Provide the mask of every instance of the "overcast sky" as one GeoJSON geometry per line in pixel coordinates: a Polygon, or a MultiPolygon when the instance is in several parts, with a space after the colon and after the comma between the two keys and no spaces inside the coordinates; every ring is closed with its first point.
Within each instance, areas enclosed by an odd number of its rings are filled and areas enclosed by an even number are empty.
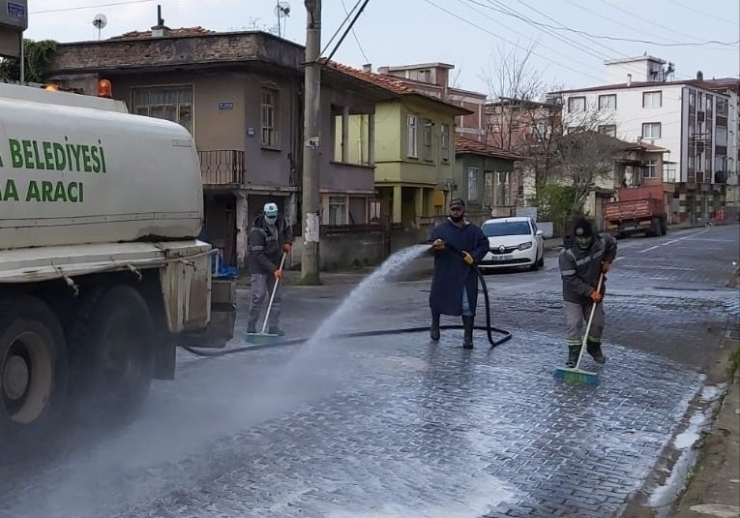
{"type": "MultiPolygon", "coordinates": [[[[531,0],[369,0],[369,5],[332,59],[357,67],[369,62],[375,67],[442,61],[454,65],[456,86],[489,94],[486,78],[492,68],[492,58],[501,50],[509,52],[536,44],[530,69],[542,71],[544,82],[571,88],[603,84],[605,76],[604,60],[639,55],[646,53],[675,63],[676,79],[691,78],[701,69],[705,77],[738,77],[740,66],[740,0],[531,0]],[[712,40],[732,44],[706,43],[712,40]]],[[[172,28],[200,26],[217,31],[254,29],[276,30],[275,0],[29,0],[29,28],[25,36],[32,39],[53,39],[63,42],[97,39],[98,35],[92,24],[95,14],[103,13],[109,23],[102,33],[103,38],[134,30],[147,30],[156,23],[156,5],[161,4],[166,25],[172,28]]],[[[322,46],[328,41],[358,0],[323,0],[322,46]]],[[[284,37],[301,44],[305,43],[305,8],[302,0],[288,0],[292,11],[281,27],[284,37]]]]}

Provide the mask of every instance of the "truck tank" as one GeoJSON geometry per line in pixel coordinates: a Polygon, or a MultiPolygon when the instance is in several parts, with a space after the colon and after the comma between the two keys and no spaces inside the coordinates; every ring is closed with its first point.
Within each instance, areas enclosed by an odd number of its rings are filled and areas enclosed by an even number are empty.
{"type": "Polygon", "coordinates": [[[192,238],[200,234],[203,199],[200,168],[194,142],[188,131],[178,124],[164,120],[129,114],[121,101],[0,83],[0,250],[29,247],[107,243],[115,236],[115,242],[129,242],[151,238],[163,241],[192,238]]]}

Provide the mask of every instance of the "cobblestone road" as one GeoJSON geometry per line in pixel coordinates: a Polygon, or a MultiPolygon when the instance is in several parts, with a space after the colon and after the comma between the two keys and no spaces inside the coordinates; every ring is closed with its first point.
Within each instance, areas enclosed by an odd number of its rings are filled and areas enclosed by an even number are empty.
{"type": "MultiPolygon", "coordinates": [[[[552,369],[564,360],[558,278],[554,258],[548,258],[545,271],[487,276],[496,293],[495,323],[514,332],[514,339],[489,354],[481,332],[475,337],[480,347],[470,352],[456,348],[461,332],[449,331],[437,346],[430,345],[425,335],[401,335],[262,350],[218,359],[196,360],[184,353],[176,382],[158,384],[142,418],[128,429],[108,435],[81,434],[52,462],[0,467],[0,518],[358,517],[489,518],[526,516],[615,517],[626,498],[640,487],[699,389],[724,325],[737,315],[737,293],[723,286],[738,255],[737,227],[682,232],[661,238],[620,242],[620,259],[609,277],[607,365],[600,368],[600,387],[571,386],[552,380],[552,369]]],[[[368,302],[368,312],[341,331],[427,324],[427,283],[392,284],[368,302]]],[[[290,288],[293,299],[286,304],[285,328],[302,336],[316,326],[350,287],[290,288]]]]}

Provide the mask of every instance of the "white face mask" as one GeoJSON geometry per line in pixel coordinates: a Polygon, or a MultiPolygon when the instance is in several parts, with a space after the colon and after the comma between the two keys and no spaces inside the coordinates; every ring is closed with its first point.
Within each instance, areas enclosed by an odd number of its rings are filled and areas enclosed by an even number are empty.
{"type": "Polygon", "coordinates": [[[266,221],[268,225],[274,226],[276,222],[277,218],[277,216],[265,216],[265,221],[266,221]]]}

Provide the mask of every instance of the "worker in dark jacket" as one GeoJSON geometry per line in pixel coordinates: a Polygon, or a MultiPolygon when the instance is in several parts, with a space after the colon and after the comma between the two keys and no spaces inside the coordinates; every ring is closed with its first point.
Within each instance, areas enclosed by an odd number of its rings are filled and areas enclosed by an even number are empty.
{"type": "MultiPolygon", "coordinates": [[[[283,277],[283,272],[280,266],[283,253],[290,253],[293,239],[291,226],[279,213],[277,205],[273,203],[266,203],[263,209],[263,214],[259,215],[254,221],[248,237],[248,265],[251,275],[251,304],[248,317],[247,333],[255,333],[258,319],[264,302],[271,294],[276,282],[283,277]]],[[[282,292],[282,283],[278,283],[269,318],[268,327],[268,333],[284,336],[284,332],[278,326],[281,308],[282,292]]]]}
{"type": "Polygon", "coordinates": [[[432,249],[434,255],[434,271],[429,300],[432,317],[430,336],[433,341],[438,341],[440,337],[440,315],[462,316],[464,331],[463,347],[467,349],[473,348],[473,333],[478,294],[478,278],[471,266],[480,262],[489,251],[489,242],[479,227],[465,219],[465,202],[460,198],[451,200],[449,207],[449,218],[432,230],[429,240],[433,242],[432,249]]]}
{"type": "Polygon", "coordinates": [[[584,323],[589,317],[593,303],[597,305],[592,324],[587,339],[587,351],[597,363],[602,364],[606,361],[601,349],[601,340],[605,324],[605,317],[602,302],[605,291],[604,282],[600,292],[596,291],[601,273],[607,273],[617,254],[617,241],[608,234],[594,234],[591,223],[586,218],[578,218],[574,223],[572,232],[559,255],[559,266],[563,283],[564,310],[567,329],[567,341],[569,352],[566,367],[575,367],[579,354],[582,341],[582,331],[584,323]]]}

